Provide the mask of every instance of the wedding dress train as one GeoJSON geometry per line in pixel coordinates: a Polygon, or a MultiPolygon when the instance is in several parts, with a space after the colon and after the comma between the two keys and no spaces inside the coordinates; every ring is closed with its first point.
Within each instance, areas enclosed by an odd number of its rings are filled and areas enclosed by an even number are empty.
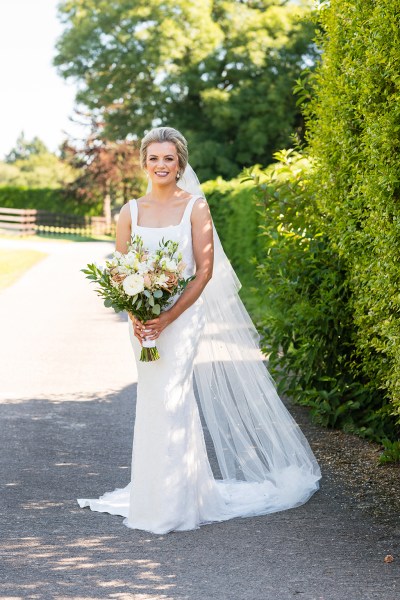
{"type": "MultiPolygon", "coordinates": [[[[213,412],[205,415],[216,446],[222,445],[221,454],[226,453],[234,438],[248,457],[241,460],[241,467],[224,468],[225,458],[220,462],[223,479],[214,478],[208,459],[201,421],[193,387],[193,372],[195,361],[199,359],[199,346],[206,323],[205,301],[202,295],[161,333],[156,343],[161,359],[148,363],[139,361],[141,347],[133,332],[132,324],[129,319],[129,331],[138,371],[137,401],[133,440],[131,482],[125,487],[107,493],[97,499],[77,499],[80,506],[125,517],[123,522],[126,526],[159,534],[170,532],[196,529],[203,524],[227,520],[232,518],[266,514],[298,506],[306,502],[319,487],[320,471],[309,445],[299,428],[277,396],[275,388],[269,383],[270,406],[257,392],[254,381],[240,382],[254,392],[254,412],[237,408],[236,425],[227,420],[226,425],[227,433],[222,443],[214,433],[226,416],[221,402],[213,412]],[[253,464],[263,464],[255,474],[253,464]],[[246,463],[253,468],[246,474],[246,463]]],[[[195,271],[192,243],[190,214],[197,197],[193,195],[187,204],[181,221],[178,225],[158,228],[142,227],[137,224],[137,201],[131,199],[132,234],[140,233],[146,246],[155,250],[162,238],[178,241],[186,267],[184,276],[189,278],[195,271]]],[[[202,386],[203,395],[214,393],[212,382],[199,376],[198,387],[202,386]]],[[[201,360],[209,361],[214,358],[202,356],[201,360]]],[[[201,373],[201,363],[195,372],[201,373]]]]}

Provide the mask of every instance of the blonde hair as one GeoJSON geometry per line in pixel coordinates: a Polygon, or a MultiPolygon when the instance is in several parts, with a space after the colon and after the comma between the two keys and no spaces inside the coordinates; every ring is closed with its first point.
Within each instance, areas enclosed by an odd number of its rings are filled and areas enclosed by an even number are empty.
{"type": "Polygon", "coordinates": [[[179,166],[179,174],[182,175],[188,162],[188,152],[187,141],[183,135],[177,130],[171,127],[156,127],[149,131],[142,139],[140,149],[140,163],[143,170],[146,166],[147,152],[148,147],[152,143],[172,142],[175,146],[177,151],[179,166]]]}

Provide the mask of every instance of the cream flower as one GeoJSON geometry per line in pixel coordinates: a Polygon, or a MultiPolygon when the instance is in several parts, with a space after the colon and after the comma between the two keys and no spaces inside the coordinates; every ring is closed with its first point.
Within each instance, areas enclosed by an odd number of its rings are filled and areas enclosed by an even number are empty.
{"type": "Polygon", "coordinates": [[[144,289],[144,280],[142,276],[138,274],[133,274],[127,276],[124,280],[122,285],[126,294],[130,296],[133,296],[143,291],[144,289]]]}
{"type": "Polygon", "coordinates": [[[157,285],[162,285],[168,281],[168,276],[162,273],[156,278],[155,283],[157,285]]]}
{"type": "Polygon", "coordinates": [[[162,265],[166,270],[171,271],[176,271],[177,267],[177,264],[175,260],[166,258],[162,261],[162,265]]]}
{"type": "Polygon", "coordinates": [[[124,258],[122,262],[126,267],[131,267],[129,268],[137,269],[139,264],[140,264],[136,254],[130,253],[128,253],[124,258]]]}

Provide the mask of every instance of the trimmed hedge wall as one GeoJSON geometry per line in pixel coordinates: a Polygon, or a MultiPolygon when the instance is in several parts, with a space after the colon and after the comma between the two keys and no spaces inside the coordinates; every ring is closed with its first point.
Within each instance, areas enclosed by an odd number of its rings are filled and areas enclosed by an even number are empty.
{"type": "Polygon", "coordinates": [[[242,183],[240,178],[225,181],[221,178],[202,184],[203,191],[206,195],[217,231],[224,249],[232,264],[243,286],[240,293],[242,299],[255,320],[260,314],[259,308],[254,286],[258,285],[256,278],[256,262],[262,259],[263,247],[260,228],[262,221],[262,214],[260,210],[259,202],[254,191],[254,185],[251,181],[242,183]]]}
{"type": "Polygon", "coordinates": [[[312,99],[306,110],[310,151],[316,162],[313,185],[327,226],[327,233],[333,247],[344,264],[351,311],[353,316],[352,337],[354,352],[350,366],[355,376],[370,381],[386,400],[392,403],[392,411],[400,424],[400,107],[400,0],[333,0],[319,11],[318,18],[322,31],[319,41],[323,59],[312,80],[312,99]]]}
{"type": "Polygon", "coordinates": [[[331,221],[319,205],[319,195],[313,187],[317,168],[311,160],[298,151],[290,150],[275,154],[278,162],[264,170],[249,171],[240,178],[227,182],[220,179],[203,185],[221,241],[243,285],[241,296],[259,329],[263,350],[269,357],[269,367],[278,383],[279,392],[290,396],[295,402],[308,406],[315,421],[325,426],[337,427],[376,441],[396,440],[397,430],[389,401],[375,380],[353,367],[358,359],[354,335],[353,292],[347,278],[347,263],[329,236],[331,221]]]}
{"type": "Polygon", "coordinates": [[[84,215],[93,216],[102,214],[102,208],[101,204],[91,205],[80,202],[72,197],[67,197],[64,191],[60,189],[42,188],[31,188],[4,186],[0,186],[0,207],[11,208],[24,208],[37,209],[68,214],[84,215]]]}

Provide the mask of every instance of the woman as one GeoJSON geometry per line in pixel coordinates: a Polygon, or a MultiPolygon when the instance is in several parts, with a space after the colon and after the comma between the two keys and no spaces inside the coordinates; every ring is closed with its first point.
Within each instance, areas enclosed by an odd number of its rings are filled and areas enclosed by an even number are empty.
{"type": "Polygon", "coordinates": [[[306,439],[280,400],[258,347],[259,336],[238,295],[240,284],[224,252],[196,176],[188,163],[187,143],[181,133],[169,126],[152,129],[143,139],[141,145],[141,163],[149,178],[148,193],[137,200],[132,200],[122,208],[118,223],[116,249],[125,253],[132,234],[141,235],[146,246],[155,251],[162,238],[178,241],[186,267],[183,277],[196,276],[161,315],[144,323],[130,315],[129,326],[138,372],[137,402],[132,459],[131,483],[97,499],[78,499],[80,507],[88,506],[93,510],[122,515],[126,526],[160,534],[197,528],[201,525],[240,516],[261,515],[298,506],[306,502],[319,486],[320,470],[306,439]],[[215,479],[208,460],[199,413],[193,388],[193,373],[203,414],[212,438],[222,478],[215,479]],[[141,345],[145,339],[156,340],[161,358],[153,362],[139,362],[141,345]]]}

